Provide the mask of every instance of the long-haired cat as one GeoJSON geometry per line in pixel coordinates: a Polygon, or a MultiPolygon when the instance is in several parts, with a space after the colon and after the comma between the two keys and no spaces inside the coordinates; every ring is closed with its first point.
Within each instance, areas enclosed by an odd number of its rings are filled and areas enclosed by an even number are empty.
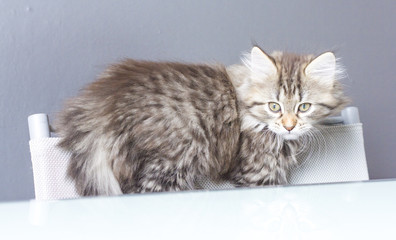
{"type": "Polygon", "coordinates": [[[288,170],[296,164],[295,154],[299,147],[300,137],[309,134],[316,122],[341,110],[348,103],[338,80],[342,72],[333,53],[327,52],[315,57],[311,55],[297,55],[279,52],[268,55],[256,46],[243,60],[244,64],[231,66],[227,68],[222,65],[190,64],[127,60],[109,67],[96,81],[86,87],[79,96],[69,100],[57,119],[56,130],[62,139],[59,146],[72,154],[67,174],[75,181],[78,192],[82,195],[110,195],[126,193],[195,189],[197,180],[203,177],[215,180],[226,179],[238,186],[258,186],[268,184],[286,184],[288,170]]]}

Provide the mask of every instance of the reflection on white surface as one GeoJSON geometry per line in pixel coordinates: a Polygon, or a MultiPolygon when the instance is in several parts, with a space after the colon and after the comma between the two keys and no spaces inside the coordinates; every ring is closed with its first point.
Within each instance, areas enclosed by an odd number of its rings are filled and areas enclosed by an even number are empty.
{"type": "Polygon", "coordinates": [[[242,189],[225,191],[146,194],[104,198],[98,198],[44,202],[0,203],[0,239],[16,238],[21,239],[35,238],[48,239],[169,239],[322,239],[385,239],[394,234],[393,229],[396,222],[396,181],[378,181],[374,182],[297,186],[289,187],[271,187],[252,189],[242,189]]]}
{"type": "Polygon", "coordinates": [[[47,202],[31,200],[30,202],[29,209],[29,220],[30,224],[34,226],[38,226],[47,224],[48,215],[48,211],[49,205],[47,202]]]}
{"type": "Polygon", "coordinates": [[[245,236],[248,236],[253,239],[259,239],[260,236],[265,236],[265,238],[274,239],[328,239],[325,237],[330,235],[324,231],[321,231],[315,223],[314,214],[312,211],[312,206],[308,204],[309,200],[291,194],[287,194],[277,199],[269,202],[263,201],[258,201],[252,204],[244,206],[245,210],[246,218],[250,219],[250,223],[244,233],[245,236]]]}

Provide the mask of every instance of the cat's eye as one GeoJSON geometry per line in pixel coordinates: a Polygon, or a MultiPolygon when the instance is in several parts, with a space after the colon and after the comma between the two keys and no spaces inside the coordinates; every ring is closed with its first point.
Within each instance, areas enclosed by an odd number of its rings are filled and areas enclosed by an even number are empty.
{"type": "Polygon", "coordinates": [[[270,102],[269,104],[269,108],[271,111],[276,113],[280,111],[281,109],[280,105],[279,104],[274,102],[270,102]]]}
{"type": "Polygon", "coordinates": [[[302,103],[301,105],[300,103],[298,110],[301,112],[305,112],[309,110],[311,106],[311,104],[309,103],[302,103]]]}

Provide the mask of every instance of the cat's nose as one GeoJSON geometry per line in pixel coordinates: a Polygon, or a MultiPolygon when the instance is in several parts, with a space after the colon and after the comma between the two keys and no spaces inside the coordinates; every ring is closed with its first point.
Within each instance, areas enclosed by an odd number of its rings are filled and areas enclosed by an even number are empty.
{"type": "Polygon", "coordinates": [[[295,125],[287,126],[284,125],[284,128],[288,131],[290,132],[291,131],[294,129],[295,125]]]}
{"type": "Polygon", "coordinates": [[[290,114],[286,113],[286,115],[285,113],[282,119],[282,124],[285,129],[290,132],[291,131],[293,130],[297,123],[297,121],[296,117],[292,114],[290,114]]]}

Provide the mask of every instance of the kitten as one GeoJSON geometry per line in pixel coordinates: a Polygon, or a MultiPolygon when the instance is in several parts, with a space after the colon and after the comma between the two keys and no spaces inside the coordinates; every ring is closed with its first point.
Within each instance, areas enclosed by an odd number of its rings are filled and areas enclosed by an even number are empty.
{"type": "Polygon", "coordinates": [[[288,170],[296,164],[295,154],[299,147],[300,137],[309,134],[316,122],[341,110],[347,103],[338,80],[340,71],[333,53],[327,52],[317,57],[296,55],[278,52],[270,56],[255,46],[242,65],[235,65],[227,68],[221,65],[199,65],[163,62],[151,62],[127,60],[109,67],[96,81],[86,87],[79,96],[69,100],[57,119],[55,127],[61,139],[59,146],[72,154],[67,174],[74,180],[80,195],[112,195],[128,193],[195,189],[197,180],[203,177],[214,180],[229,180],[237,186],[258,186],[268,184],[286,184],[288,170]]]}

